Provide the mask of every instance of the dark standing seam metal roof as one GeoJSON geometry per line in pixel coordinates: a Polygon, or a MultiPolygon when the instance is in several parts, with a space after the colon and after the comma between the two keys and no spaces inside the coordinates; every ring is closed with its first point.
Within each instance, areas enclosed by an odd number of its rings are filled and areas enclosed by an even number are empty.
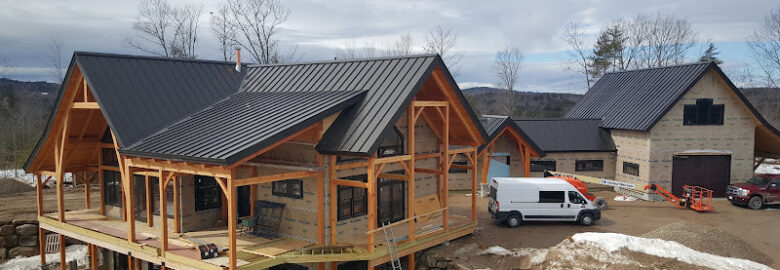
{"type": "MultiPolygon", "coordinates": [[[[492,141],[502,131],[508,126],[517,132],[541,158],[545,156],[544,149],[538,146],[538,145],[524,130],[514,123],[514,122],[509,116],[489,115],[483,115],[478,119],[487,133],[488,137],[488,142],[492,141]]],[[[484,144],[479,147],[480,152],[488,144],[484,144]]]]}
{"type": "Polygon", "coordinates": [[[197,60],[181,60],[165,58],[80,52],[76,52],[74,56],[105,116],[121,147],[129,146],[179,120],[236,92],[240,85],[242,74],[235,70],[235,63],[197,60]]]}
{"type": "Polygon", "coordinates": [[[359,100],[363,91],[321,91],[317,92],[239,92],[135,144],[124,149],[123,153],[136,156],[162,157],[170,159],[222,164],[232,164],[256,152],[353,104],[359,100]]]}
{"type": "MultiPolygon", "coordinates": [[[[322,154],[368,155],[376,151],[378,141],[383,131],[398,120],[402,111],[415,95],[436,66],[441,66],[446,75],[447,71],[438,55],[422,55],[417,56],[325,62],[254,66],[248,69],[248,73],[240,91],[253,92],[271,92],[294,91],[312,92],[325,91],[346,91],[367,90],[365,98],[355,106],[343,111],[325,134],[316,148],[322,154]]],[[[465,100],[458,89],[455,93],[465,100]]],[[[475,122],[477,117],[472,116],[475,122]]]]}
{"type": "Polygon", "coordinates": [[[603,122],[599,119],[570,119],[562,118],[560,119],[536,119],[518,120],[514,121],[517,125],[529,135],[533,141],[537,143],[545,152],[568,152],[597,151],[601,152],[608,151],[617,151],[609,133],[604,129],[600,127],[603,122]]]}
{"type": "Polygon", "coordinates": [[[566,118],[603,118],[603,128],[617,129],[647,131],[659,121],[666,113],[705,73],[715,63],[697,63],[682,65],[606,73],[567,114],[566,118]]]}

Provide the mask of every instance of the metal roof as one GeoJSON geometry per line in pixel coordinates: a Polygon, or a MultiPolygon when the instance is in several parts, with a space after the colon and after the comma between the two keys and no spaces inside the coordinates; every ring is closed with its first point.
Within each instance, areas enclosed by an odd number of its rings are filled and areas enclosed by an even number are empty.
{"type": "Polygon", "coordinates": [[[318,92],[239,92],[201,111],[196,113],[145,139],[120,151],[124,154],[146,157],[162,157],[168,159],[221,164],[232,164],[335,113],[357,102],[364,91],[320,91],[318,92]]]}
{"type": "Polygon", "coordinates": [[[171,124],[220,100],[237,91],[243,75],[236,71],[234,62],[225,62],[198,60],[182,60],[166,58],[83,52],[75,52],[74,57],[101,109],[120,146],[129,146],[171,124]]]}
{"type": "Polygon", "coordinates": [[[608,131],[600,127],[603,122],[599,119],[573,119],[561,118],[559,119],[532,119],[518,120],[514,121],[517,125],[529,135],[531,139],[535,142],[546,152],[554,152],[605,151],[617,151],[608,131]]]}
{"type": "MultiPolygon", "coordinates": [[[[488,142],[492,141],[497,136],[507,127],[511,128],[518,133],[541,158],[545,155],[544,151],[522,128],[515,124],[513,120],[509,116],[493,115],[483,115],[478,119],[484,128],[488,135],[488,142]]],[[[480,152],[488,144],[484,144],[479,147],[480,152]]]]}
{"type": "Polygon", "coordinates": [[[603,128],[617,129],[647,131],[664,116],[669,109],[697,82],[714,63],[696,63],[690,64],[606,73],[565,116],[569,118],[603,118],[603,128]]]}

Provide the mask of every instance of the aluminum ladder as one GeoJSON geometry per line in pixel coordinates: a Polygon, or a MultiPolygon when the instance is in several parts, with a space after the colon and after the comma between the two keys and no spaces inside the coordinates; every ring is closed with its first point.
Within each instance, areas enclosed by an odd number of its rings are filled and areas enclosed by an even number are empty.
{"type": "Polygon", "coordinates": [[[398,253],[396,239],[393,230],[389,227],[390,223],[382,223],[382,228],[384,235],[386,244],[388,251],[388,257],[390,258],[391,268],[393,270],[402,270],[401,262],[398,253]]]}

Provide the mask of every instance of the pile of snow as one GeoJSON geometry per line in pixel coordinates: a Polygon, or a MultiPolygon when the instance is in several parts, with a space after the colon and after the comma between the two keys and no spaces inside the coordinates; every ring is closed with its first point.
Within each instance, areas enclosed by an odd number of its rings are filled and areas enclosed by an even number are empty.
{"type": "MultiPolygon", "coordinates": [[[[0,266],[0,270],[38,270],[40,265],[40,260],[39,256],[32,256],[30,257],[19,257],[9,260],[0,266]]],[[[75,260],[80,268],[85,267],[89,264],[87,256],[87,249],[86,245],[72,245],[67,247],[66,248],[66,261],[71,261],[75,260]]],[[[59,263],[59,253],[51,253],[46,255],[46,259],[47,263],[59,263]]]]}
{"type": "Polygon", "coordinates": [[[481,255],[487,255],[508,256],[519,257],[526,256],[530,255],[539,250],[540,249],[528,248],[524,248],[509,250],[503,247],[499,246],[493,246],[486,249],[479,253],[481,255]]]}
{"type": "Polygon", "coordinates": [[[636,201],[637,199],[637,198],[629,196],[621,195],[619,196],[617,196],[613,199],[616,201],[636,201]]]}
{"type": "Polygon", "coordinates": [[[755,173],[760,174],[780,174],[780,165],[770,164],[763,164],[756,168],[755,173]]]}
{"type": "Polygon", "coordinates": [[[772,270],[768,266],[748,260],[714,255],[697,251],[684,246],[676,242],[657,239],[650,239],[614,233],[595,233],[590,232],[576,234],[571,238],[576,242],[586,242],[594,244],[603,250],[610,254],[624,248],[633,251],[660,257],[676,259],[676,260],[694,265],[716,269],[763,269],[772,270]]]}

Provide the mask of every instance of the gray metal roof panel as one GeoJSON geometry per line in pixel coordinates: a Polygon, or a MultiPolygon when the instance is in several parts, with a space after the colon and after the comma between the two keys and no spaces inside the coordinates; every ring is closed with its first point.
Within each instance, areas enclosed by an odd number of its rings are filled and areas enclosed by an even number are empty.
{"type": "Polygon", "coordinates": [[[515,120],[514,123],[522,130],[545,152],[554,152],[605,151],[617,151],[608,131],[600,127],[603,122],[599,119],[593,119],[561,118],[559,119],[537,119],[515,120]]]}
{"type": "MultiPolygon", "coordinates": [[[[533,150],[541,156],[545,156],[544,150],[538,146],[534,140],[521,128],[517,125],[514,122],[510,117],[498,115],[483,115],[479,119],[480,122],[488,136],[488,142],[492,141],[497,136],[507,127],[511,128],[520,135],[533,150]]],[[[480,152],[488,144],[484,144],[478,147],[480,152]]]]}
{"type": "Polygon", "coordinates": [[[709,63],[696,63],[690,64],[606,73],[567,114],[566,118],[603,118],[603,127],[608,128],[645,131],[650,129],[668,110],[686,92],[699,80],[707,70],[716,65],[709,63]]]}
{"type": "Polygon", "coordinates": [[[240,92],[232,95],[152,135],[129,147],[121,149],[122,153],[138,156],[164,158],[169,159],[217,164],[232,164],[252,154],[325,118],[359,101],[365,91],[324,91],[312,92],[289,91],[285,92],[240,92]]]}

